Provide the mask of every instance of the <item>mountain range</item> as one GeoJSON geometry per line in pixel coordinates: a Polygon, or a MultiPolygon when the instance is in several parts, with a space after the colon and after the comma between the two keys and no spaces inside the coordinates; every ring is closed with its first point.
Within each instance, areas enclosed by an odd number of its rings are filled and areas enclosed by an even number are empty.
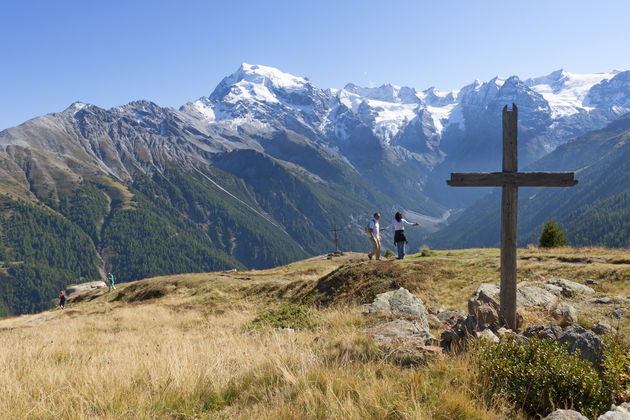
{"type": "MultiPolygon", "coordinates": [[[[444,92],[387,85],[370,89],[349,83],[342,89],[321,89],[306,79],[266,66],[242,64],[236,72],[222,80],[212,93],[175,109],[143,100],[108,109],[77,102],[62,112],[41,116],[0,132],[0,199],[2,218],[0,289],[0,314],[27,312],[43,309],[64,284],[97,278],[112,269],[123,282],[155,275],[234,268],[265,268],[331,250],[331,229],[335,223],[342,228],[341,249],[364,250],[369,247],[362,229],[374,211],[381,211],[385,223],[397,209],[422,224],[423,231],[410,236],[410,247],[419,247],[425,235],[466,214],[460,212],[487,192],[479,189],[451,189],[444,184],[450,172],[497,170],[500,164],[501,107],[515,102],[519,108],[519,162],[526,167],[578,137],[600,129],[630,111],[630,70],[579,76],[562,70],[524,81],[515,76],[475,82],[456,91],[444,92]]],[[[562,170],[555,160],[539,160],[540,170],[562,170]]]]}

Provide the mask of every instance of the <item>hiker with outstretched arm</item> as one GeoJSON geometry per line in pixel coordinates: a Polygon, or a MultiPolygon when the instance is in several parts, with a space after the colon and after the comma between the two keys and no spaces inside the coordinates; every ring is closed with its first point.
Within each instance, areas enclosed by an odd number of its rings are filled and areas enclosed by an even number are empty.
{"type": "Polygon", "coordinates": [[[405,251],[405,245],[407,241],[404,231],[404,224],[415,226],[419,226],[419,222],[411,223],[404,219],[401,212],[397,212],[392,223],[383,230],[388,230],[393,227],[395,231],[394,242],[397,248],[398,252],[398,259],[404,259],[405,251]]]}

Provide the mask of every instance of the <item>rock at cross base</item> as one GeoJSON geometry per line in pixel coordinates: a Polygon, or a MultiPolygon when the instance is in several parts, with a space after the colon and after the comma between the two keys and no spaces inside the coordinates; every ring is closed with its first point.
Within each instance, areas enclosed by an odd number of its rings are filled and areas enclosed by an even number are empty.
{"type": "Polygon", "coordinates": [[[542,420],[587,420],[589,419],[577,411],[571,410],[564,410],[560,409],[556,410],[542,420]]]}
{"type": "Polygon", "coordinates": [[[485,324],[489,325],[492,324],[499,325],[499,317],[498,313],[497,308],[490,304],[477,299],[471,298],[468,303],[468,308],[469,314],[474,315],[485,324]]]}
{"type": "Polygon", "coordinates": [[[425,330],[429,328],[426,309],[422,301],[416,296],[411,293],[406,289],[401,287],[397,290],[379,294],[375,298],[370,307],[370,313],[379,312],[396,316],[408,318],[414,320],[425,330]]]}
{"type": "Polygon", "coordinates": [[[565,330],[558,340],[560,344],[568,343],[568,349],[569,353],[573,353],[576,349],[580,349],[580,358],[587,360],[596,365],[600,362],[602,355],[602,345],[601,341],[597,335],[591,331],[585,329],[578,325],[572,325],[565,330]]]}

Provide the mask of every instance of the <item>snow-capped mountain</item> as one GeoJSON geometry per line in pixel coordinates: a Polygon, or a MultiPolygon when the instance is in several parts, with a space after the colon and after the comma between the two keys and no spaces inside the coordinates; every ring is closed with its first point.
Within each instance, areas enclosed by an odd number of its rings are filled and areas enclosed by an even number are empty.
{"type": "MultiPolygon", "coordinates": [[[[388,84],[367,89],[350,83],[341,89],[324,89],[316,86],[307,79],[286,73],[272,67],[243,63],[234,73],[224,78],[211,94],[184,105],[178,110],[160,107],[148,101],[139,101],[107,110],[78,102],[57,116],[64,116],[63,129],[71,131],[74,140],[63,143],[63,153],[80,150],[94,157],[90,165],[125,179],[132,179],[129,162],[148,171],[161,170],[171,160],[193,163],[212,164],[215,155],[236,150],[254,150],[303,168],[313,176],[325,179],[312,165],[309,156],[314,151],[349,166],[354,171],[382,188],[423,193],[450,207],[461,207],[468,203],[466,193],[451,198],[443,182],[451,171],[476,170],[497,170],[500,164],[501,108],[515,102],[519,108],[519,161],[522,167],[550,152],[570,139],[602,126],[630,110],[630,71],[580,75],[560,70],[545,76],[523,80],[515,76],[474,82],[455,91],[442,92],[435,88],[420,90],[388,84]],[[108,148],[96,147],[105,137],[112,143],[108,148]]],[[[4,131],[0,139],[5,144],[38,144],[43,148],[52,147],[48,137],[28,137],[22,126],[4,131]]],[[[59,127],[45,126],[46,130],[56,131],[55,138],[65,138],[59,127]]],[[[26,123],[29,127],[45,120],[36,119],[26,123]]],[[[52,116],[40,117],[50,122],[52,116]]]]}
{"type": "Polygon", "coordinates": [[[520,161],[523,166],[543,156],[570,139],[602,126],[630,110],[630,71],[579,75],[560,70],[545,76],[523,80],[514,75],[505,79],[496,77],[487,82],[476,81],[458,90],[442,92],[435,88],[420,90],[388,84],[378,87],[368,88],[349,83],[342,89],[322,89],[315,86],[306,78],[293,76],[271,67],[243,64],[235,73],[225,78],[210,95],[182,107],[180,111],[200,116],[209,124],[235,127],[242,123],[253,124],[261,131],[274,130],[281,125],[305,136],[337,157],[351,163],[361,174],[360,155],[374,141],[385,151],[384,158],[394,165],[411,164],[415,173],[409,175],[408,185],[427,190],[436,198],[446,197],[449,206],[460,206],[466,204],[448,199],[450,193],[444,191],[442,179],[451,171],[498,169],[501,109],[507,104],[515,103],[519,106],[520,139],[520,161]],[[367,129],[372,140],[365,139],[367,129]]]}

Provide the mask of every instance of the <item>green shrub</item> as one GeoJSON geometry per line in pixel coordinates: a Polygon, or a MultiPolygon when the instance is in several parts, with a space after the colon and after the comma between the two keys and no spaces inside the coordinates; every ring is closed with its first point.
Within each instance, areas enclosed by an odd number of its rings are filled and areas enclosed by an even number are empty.
{"type": "Polygon", "coordinates": [[[478,361],[481,377],[490,398],[507,398],[516,406],[535,416],[544,416],[557,408],[572,408],[593,419],[610,405],[600,378],[590,362],[580,359],[578,354],[570,355],[564,346],[550,340],[540,340],[534,337],[528,345],[514,340],[501,343],[484,343],[478,354],[478,361]]]}
{"type": "Polygon", "coordinates": [[[540,238],[539,237],[540,247],[554,247],[565,246],[568,242],[563,231],[559,227],[553,220],[547,220],[546,224],[543,226],[540,238]]]}
{"type": "Polygon", "coordinates": [[[607,336],[603,338],[603,352],[604,356],[601,365],[604,388],[611,397],[615,403],[620,403],[627,399],[630,392],[630,343],[624,340],[622,336],[617,335],[615,336],[607,336]]]}
{"type": "Polygon", "coordinates": [[[391,250],[387,249],[384,254],[384,257],[387,258],[392,258],[394,255],[391,250]]]}
{"type": "Polygon", "coordinates": [[[319,324],[319,320],[313,309],[303,305],[288,304],[275,308],[267,310],[256,317],[251,323],[251,327],[258,328],[264,326],[269,326],[274,328],[310,329],[315,327],[319,324]]]}

